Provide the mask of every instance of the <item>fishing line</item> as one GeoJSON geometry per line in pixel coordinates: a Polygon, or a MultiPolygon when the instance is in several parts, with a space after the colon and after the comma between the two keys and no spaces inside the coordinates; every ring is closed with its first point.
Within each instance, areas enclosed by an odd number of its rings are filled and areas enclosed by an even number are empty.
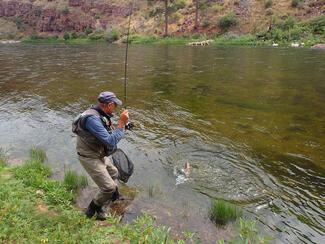
{"type": "Polygon", "coordinates": [[[126,45],[125,56],[124,73],[124,104],[125,110],[127,107],[127,75],[128,57],[129,39],[130,29],[131,19],[133,11],[135,0],[132,1],[131,9],[128,22],[127,36],[126,45]]]}

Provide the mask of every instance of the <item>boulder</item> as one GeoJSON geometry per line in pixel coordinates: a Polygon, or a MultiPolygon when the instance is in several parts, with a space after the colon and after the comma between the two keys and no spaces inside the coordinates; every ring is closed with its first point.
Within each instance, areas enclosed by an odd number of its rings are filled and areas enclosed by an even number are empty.
{"type": "Polygon", "coordinates": [[[325,50],[325,44],[317,44],[313,46],[312,45],[312,49],[321,49],[325,50]]]}

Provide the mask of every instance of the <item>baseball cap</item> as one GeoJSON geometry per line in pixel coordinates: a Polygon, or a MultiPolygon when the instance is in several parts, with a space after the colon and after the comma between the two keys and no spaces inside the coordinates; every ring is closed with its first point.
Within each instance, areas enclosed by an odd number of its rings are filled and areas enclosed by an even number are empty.
{"type": "Polygon", "coordinates": [[[98,97],[98,101],[102,103],[108,103],[112,102],[116,103],[116,104],[121,106],[122,105],[122,101],[118,99],[114,93],[113,92],[105,91],[103,92],[101,92],[98,97]]]}

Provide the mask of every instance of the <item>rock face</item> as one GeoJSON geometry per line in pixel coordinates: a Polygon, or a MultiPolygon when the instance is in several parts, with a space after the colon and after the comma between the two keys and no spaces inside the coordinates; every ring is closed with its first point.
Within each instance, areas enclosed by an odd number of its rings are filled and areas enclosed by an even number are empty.
{"type": "Polygon", "coordinates": [[[312,45],[312,49],[321,49],[325,50],[325,44],[317,44],[313,46],[312,45]]]}
{"type": "Polygon", "coordinates": [[[83,32],[87,27],[94,28],[96,21],[96,17],[99,13],[102,16],[101,23],[105,23],[105,25],[118,18],[128,16],[128,6],[118,6],[112,5],[106,2],[104,3],[97,3],[93,1],[79,0],[69,0],[68,4],[70,8],[66,7],[65,9],[58,9],[54,7],[41,7],[30,2],[26,2],[15,0],[3,1],[5,0],[0,0],[0,17],[13,20],[18,26],[17,22],[21,25],[26,25],[33,28],[34,31],[41,32],[63,32],[68,31],[83,32]]]}

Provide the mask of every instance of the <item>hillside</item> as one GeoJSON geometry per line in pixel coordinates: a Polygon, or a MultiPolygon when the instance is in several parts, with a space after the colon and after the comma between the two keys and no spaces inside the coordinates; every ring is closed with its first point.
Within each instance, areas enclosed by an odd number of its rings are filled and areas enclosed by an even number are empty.
{"type": "MultiPolygon", "coordinates": [[[[297,23],[301,23],[312,20],[316,17],[322,18],[318,23],[317,30],[312,33],[324,36],[324,22],[325,0],[197,0],[175,0],[168,2],[168,35],[175,36],[189,36],[197,33],[210,36],[230,32],[235,35],[267,33],[275,25],[288,19],[297,23]],[[195,20],[197,12],[197,27],[195,28],[195,20]]],[[[100,38],[104,35],[111,40],[115,40],[121,37],[126,33],[127,19],[131,9],[132,1],[124,0],[46,0],[0,0],[0,39],[17,39],[28,36],[52,36],[63,37],[66,33],[66,39],[70,37],[89,36],[95,39],[100,38]]],[[[138,35],[153,36],[165,36],[165,1],[143,0],[137,0],[135,4],[132,17],[131,32],[138,35]]]]}

